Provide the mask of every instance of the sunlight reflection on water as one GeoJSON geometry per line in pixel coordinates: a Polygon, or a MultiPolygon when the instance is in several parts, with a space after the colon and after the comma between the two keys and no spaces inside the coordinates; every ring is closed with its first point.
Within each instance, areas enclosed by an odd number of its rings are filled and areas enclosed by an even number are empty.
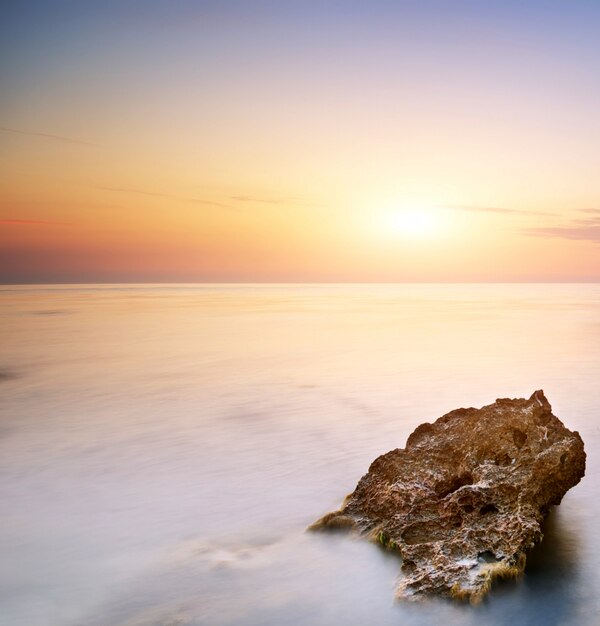
{"type": "Polygon", "coordinates": [[[280,625],[397,624],[591,624],[600,612],[598,563],[600,540],[594,528],[600,512],[597,496],[599,425],[595,414],[600,401],[600,285],[123,285],[111,286],[0,287],[0,424],[0,497],[2,512],[0,583],[0,623],[12,626],[280,625]],[[418,424],[461,406],[481,406],[501,397],[523,397],[542,387],[559,417],[582,434],[588,455],[587,476],[549,517],[544,543],[533,551],[523,581],[503,584],[478,608],[433,601],[412,605],[392,601],[400,566],[396,558],[363,541],[304,534],[305,526],[340,503],[377,455],[402,444],[418,424]]]}

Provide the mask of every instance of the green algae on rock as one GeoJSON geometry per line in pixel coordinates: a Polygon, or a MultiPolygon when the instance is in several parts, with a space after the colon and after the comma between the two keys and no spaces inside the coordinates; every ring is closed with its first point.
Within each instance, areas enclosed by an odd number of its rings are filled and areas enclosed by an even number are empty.
{"type": "Polygon", "coordinates": [[[411,598],[434,594],[477,602],[488,592],[494,579],[519,576],[524,570],[527,550],[542,539],[541,525],[551,506],[559,504],[566,492],[580,481],[585,472],[585,451],[580,435],[567,429],[552,411],[543,391],[537,391],[528,399],[501,399],[480,409],[457,409],[430,423],[421,424],[409,437],[404,449],[395,449],[377,458],[339,510],[325,515],[311,526],[310,530],[338,529],[353,530],[400,553],[403,575],[398,590],[398,597],[411,598]]]}

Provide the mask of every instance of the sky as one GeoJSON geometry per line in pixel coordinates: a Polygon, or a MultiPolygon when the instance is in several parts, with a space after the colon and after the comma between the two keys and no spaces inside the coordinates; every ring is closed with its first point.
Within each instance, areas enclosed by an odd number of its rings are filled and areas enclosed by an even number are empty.
{"type": "Polygon", "coordinates": [[[85,1],[7,1],[0,22],[0,283],[172,282],[600,282],[600,4],[596,1],[351,1],[85,1]]]}

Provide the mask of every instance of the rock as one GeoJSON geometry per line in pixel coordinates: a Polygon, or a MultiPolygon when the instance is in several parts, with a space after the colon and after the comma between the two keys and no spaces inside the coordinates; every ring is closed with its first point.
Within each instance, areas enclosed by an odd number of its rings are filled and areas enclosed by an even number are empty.
{"type": "Polygon", "coordinates": [[[558,505],[566,492],[580,481],[585,471],[585,451],[579,433],[570,431],[552,414],[550,405],[542,391],[537,391],[528,399],[502,399],[480,409],[457,409],[430,423],[421,424],[410,436],[404,449],[395,449],[377,458],[338,511],[327,514],[309,529],[352,529],[398,552],[402,558],[403,577],[398,590],[399,597],[415,598],[428,593],[477,601],[486,594],[495,578],[519,576],[524,570],[527,550],[542,539],[541,524],[552,505],[558,505]]]}

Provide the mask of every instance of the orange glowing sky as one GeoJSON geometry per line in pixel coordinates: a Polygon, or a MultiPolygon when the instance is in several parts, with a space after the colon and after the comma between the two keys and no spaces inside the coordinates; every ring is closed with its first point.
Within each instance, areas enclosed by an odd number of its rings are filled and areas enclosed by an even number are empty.
{"type": "Polygon", "coordinates": [[[0,282],[321,281],[596,281],[600,279],[600,52],[598,3],[513,2],[240,2],[108,2],[34,2],[5,11],[1,28],[0,163],[0,282]]]}

